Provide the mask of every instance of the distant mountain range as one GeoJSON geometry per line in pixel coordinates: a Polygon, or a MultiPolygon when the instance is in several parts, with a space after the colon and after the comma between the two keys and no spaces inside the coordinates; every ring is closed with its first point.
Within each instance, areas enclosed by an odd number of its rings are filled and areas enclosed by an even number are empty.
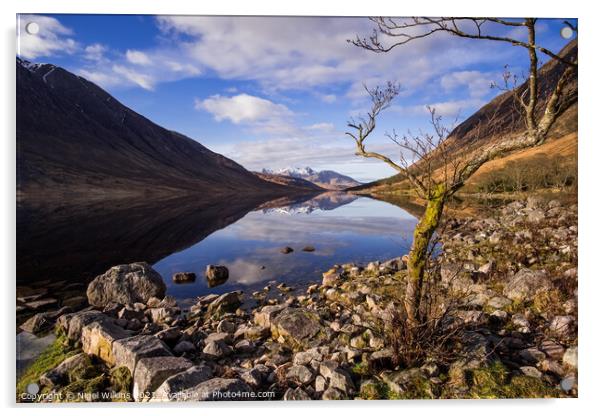
{"type": "Polygon", "coordinates": [[[17,164],[17,186],[18,198],[31,198],[65,200],[141,196],[190,193],[201,195],[203,200],[210,200],[229,195],[283,195],[300,189],[264,180],[230,159],[211,151],[193,139],[161,127],[122,104],[98,86],[66,70],[51,64],[36,64],[17,58],[16,62],[17,86],[16,102],[17,164]]]}
{"type": "Polygon", "coordinates": [[[360,185],[363,183],[357,181],[352,178],[330,170],[316,171],[309,167],[302,168],[285,168],[276,170],[264,169],[262,170],[261,174],[266,175],[274,175],[300,179],[310,182],[322,188],[329,190],[342,190],[360,185]]]}

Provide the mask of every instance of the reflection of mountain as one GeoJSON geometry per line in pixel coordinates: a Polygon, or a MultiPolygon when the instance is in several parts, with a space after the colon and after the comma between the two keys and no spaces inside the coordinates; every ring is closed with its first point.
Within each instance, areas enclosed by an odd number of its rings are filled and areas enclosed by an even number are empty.
{"type": "Polygon", "coordinates": [[[361,183],[348,176],[343,175],[337,172],[329,170],[320,171],[316,171],[308,167],[303,168],[287,168],[274,171],[266,169],[262,170],[262,174],[274,176],[283,176],[300,179],[311,182],[322,188],[332,190],[342,190],[361,185],[361,183]]]}
{"type": "Polygon", "coordinates": [[[349,204],[358,198],[357,195],[341,192],[325,192],[307,200],[287,203],[283,201],[282,205],[276,207],[262,206],[264,213],[275,212],[286,214],[308,214],[316,210],[321,210],[326,211],[335,209],[343,205],[349,204]]]}
{"type": "Polygon", "coordinates": [[[264,201],[256,199],[230,199],[221,203],[209,202],[188,198],[175,198],[156,200],[123,200],[74,206],[42,205],[20,205],[17,211],[17,280],[21,282],[48,279],[80,281],[92,277],[114,265],[136,261],[145,261],[152,263],[172,253],[186,248],[218,230],[236,221],[264,201]]]}

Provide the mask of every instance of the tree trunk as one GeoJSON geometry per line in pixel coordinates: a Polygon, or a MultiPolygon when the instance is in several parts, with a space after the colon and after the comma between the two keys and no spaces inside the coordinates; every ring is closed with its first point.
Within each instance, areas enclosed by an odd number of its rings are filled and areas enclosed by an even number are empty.
{"type": "Polygon", "coordinates": [[[419,320],[419,313],[423,287],[429,252],[429,244],[435,231],[439,224],[442,215],[445,202],[445,189],[443,185],[439,185],[432,191],[427,203],[426,208],[414,231],[412,247],[409,253],[407,286],[404,301],[404,306],[409,320],[411,324],[416,324],[419,320]]]}

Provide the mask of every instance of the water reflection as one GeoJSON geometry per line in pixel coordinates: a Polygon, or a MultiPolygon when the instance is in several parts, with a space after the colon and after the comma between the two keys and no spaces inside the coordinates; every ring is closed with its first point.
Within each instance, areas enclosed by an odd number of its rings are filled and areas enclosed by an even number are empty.
{"type": "Polygon", "coordinates": [[[397,206],[368,198],[344,193],[329,192],[318,195],[303,195],[272,200],[267,198],[216,200],[189,198],[136,201],[124,200],[81,205],[49,206],[44,204],[22,203],[17,208],[17,282],[24,286],[36,281],[55,280],[85,282],[114,265],[136,261],[149,261],[164,277],[170,294],[182,299],[209,293],[219,293],[236,289],[250,289],[264,285],[267,281],[306,282],[319,280],[322,272],[334,263],[361,262],[397,256],[407,251],[415,218],[397,206]],[[222,264],[229,268],[229,279],[222,285],[210,289],[205,276],[205,269],[208,264],[222,264]],[[198,275],[196,281],[183,285],[172,282],[172,275],[177,272],[193,272],[198,275]],[[288,255],[279,251],[287,245],[295,250],[288,255]],[[305,246],[315,246],[314,252],[302,251],[305,246]]]}

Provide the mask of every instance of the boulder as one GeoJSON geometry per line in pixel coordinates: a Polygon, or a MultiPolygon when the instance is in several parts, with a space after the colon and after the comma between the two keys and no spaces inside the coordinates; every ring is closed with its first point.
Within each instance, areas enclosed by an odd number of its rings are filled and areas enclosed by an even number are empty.
{"type": "Polygon", "coordinates": [[[313,252],[315,251],[315,247],[310,245],[304,247],[303,246],[302,251],[307,252],[313,252]]]}
{"type": "Polygon", "coordinates": [[[152,297],[163,298],[165,295],[166,287],[160,274],[155,271],[151,266],[144,262],[114,266],[103,274],[96,277],[89,285],[87,289],[88,302],[92,305],[102,307],[112,302],[116,302],[122,304],[128,304],[138,302],[146,303],[152,297]]]}
{"type": "Polygon", "coordinates": [[[214,287],[224,283],[228,280],[229,276],[229,271],[227,267],[222,265],[207,265],[205,273],[208,283],[209,287],[214,287]]]}
{"type": "Polygon", "coordinates": [[[288,246],[284,247],[279,251],[283,254],[288,254],[294,251],[293,248],[292,248],[288,246]]]}
{"type": "Polygon", "coordinates": [[[117,340],[113,343],[112,348],[114,360],[117,367],[122,366],[127,367],[133,375],[134,374],[136,365],[139,360],[146,357],[168,356],[172,355],[168,348],[161,340],[154,336],[150,335],[138,335],[117,340]]]}
{"type": "Polygon", "coordinates": [[[235,312],[238,307],[242,304],[242,292],[238,291],[230,292],[221,295],[209,304],[208,311],[210,315],[215,315],[220,316],[226,313],[235,312]]]}
{"type": "Polygon", "coordinates": [[[222,400],[226,401],[245,400],[250,398],[249,396],[252,390],[246,383],[238,379],[214,378],[203,382],[192,388],[181,391],[178,400],[205,401],[217,401],[222,400]]]}
{"type": "Polygon", "coordinates": [[[172,280],[174,283],[190,283],[195,281],[196,279],[196,274],[192,272],[179,272],[174,274],[173,273],[172,280]]]}
{"type": "Polygon", "coordinates": [[[562,360],[563,364],[571,369],[574,369],[578,367],[578,348],[579,347],[575,346],[567,349],[564,354],[562,360]]]}
{"type": "Polygon", "coordinates": [[[182,354],[194,352],[196,349],[195,345],[192,342],[184,340],[180,342],[173,348],[173,352],[177,355],[182,355],[182,354]]]}
{"type": "Polygon", "coordinates": [[[325,340],[325,333],[320,318],[315,312],[300,308],[287,308],[276,316],[271,326],[272,337],[279,342],[287,344],[294,349],[299,350],[318,345],[325,340]]]}
{"type": "Polygon", "coordinates": [[[521,301],[533,299],[536,294],[543,291],[548,291],[554,288],[550,280],[549,280],[545,271],[541,270],[536,271],[528,269],[521,269],[510,278],[503,290],[504,295],[514,301],[521,301]]]}
{"type": "Polygon", "coordinates": [[[177,401],[179,393],[186,390],[194,387],[203,382],[212,378],[213,373],[210,367],[204,364],[200,364],[184,371],[171,376],[164,381],[157,389],[154,393],[150,401],[177,401]]]}
{"type": "Polygon", "coordinates": [[[549,330],[555,335],[560,338],[566,338],[570,336],[573,332],[575,324],[575,320],[572,316],[568,315],[562,316],[557,316],[553,318],[549,325],[549,330]]]}
{"type": "Polygon", "coordinates": [[[82,328],[81,343],[82,341],[82,350],[87,354],[96,356],[103,360],[107,365],[112,366],[116,363],[113,353],[113,343],[117,340],[131,336],[131,332],[125,330],[109,320],[105,321],[97,321],[87,325],[82,328]]]}
{"type": "Polygon", "coordinates": [[[187,370],[193,366],[193,363],[184,358],[180,357],[160,356],[162,357],[145,357],[140,359],[136,366],[133,379],[133,393],[135,401],[148,401],[152,397],[152,393],[166,380],[172,376],[187,370]]]}
{"type": "Polygon", "coordinates": [[[79,341],[81,337],[83,327],[94,322],[111,320],[110,317],[96,310],[87,310],[69,314],[62,315],[57,321],[57,324],[66,334],[71,341],[79,341]]]}

